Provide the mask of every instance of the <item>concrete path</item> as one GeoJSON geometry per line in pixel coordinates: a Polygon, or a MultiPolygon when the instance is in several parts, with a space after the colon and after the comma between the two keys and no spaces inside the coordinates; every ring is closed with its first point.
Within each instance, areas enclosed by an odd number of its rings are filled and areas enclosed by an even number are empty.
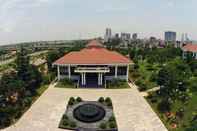
{"type": "MultiPolygon", "coordinates": [[[[3,130],[4,131],[68,131],[66,130],[58,129],[58,125],[60,120],[62,116],[65,111],[67,102],[69,97],[73,96],[75,97],[79,96],[86,100],[97,100],[100,96],[107,97],[111,97],[113,103],[115,115],[117,119],[118,127],[119,131],[167,131],[167,130],[158,117],[153,111],[146,101],[134,87],[130,89],[119,89],[115,90],[105,89],[70,89],[54,88],[52,85],[32,106],[15,125],[3,130]]],[[[132,84],[129,85],[132,86],[132,84]]]]}

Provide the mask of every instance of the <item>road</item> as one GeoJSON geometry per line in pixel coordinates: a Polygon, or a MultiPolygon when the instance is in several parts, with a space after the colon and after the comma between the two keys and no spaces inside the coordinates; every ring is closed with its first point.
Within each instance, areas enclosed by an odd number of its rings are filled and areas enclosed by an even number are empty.
{"type": "MultiPolygon", "coordinates": [[[[17,58],[15,57],[13,58],[12,58],[2,61],[0,61],[0,66],[3,65],[4,65],[8,64],[12,62],[17,58]]],[[[49,52],[46,50],[44,51],[36,52],[29,55],[30,56],[37,56],[41,54],[49,52]]]]}

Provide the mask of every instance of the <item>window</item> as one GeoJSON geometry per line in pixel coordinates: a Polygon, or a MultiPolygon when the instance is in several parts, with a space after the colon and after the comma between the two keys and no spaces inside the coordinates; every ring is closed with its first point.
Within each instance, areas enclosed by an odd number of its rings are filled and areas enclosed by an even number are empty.
{"type": "Polygon", "coordinates": [[[118,67],[118,70],[117,75],[127,75],[127,66],[121,66],[123,67],[118,67]]]}

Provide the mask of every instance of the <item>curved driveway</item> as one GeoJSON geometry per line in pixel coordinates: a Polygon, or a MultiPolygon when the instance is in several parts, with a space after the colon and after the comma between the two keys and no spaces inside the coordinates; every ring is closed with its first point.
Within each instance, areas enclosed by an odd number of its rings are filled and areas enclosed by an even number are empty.
{"type": "Polygon", "coordinates": [[[55,88],[51,85],[45,92],[32,106],[15,125],[3,130],[4,131],[68,131],[66,130],[58,129],[58,125],[63,113],[65,112],[67,102],[70,96],[75,96],[73,97],[79,96],[86,100],[97,100],[100,96],[107,97],[111,97],[113,103],[115,115],[117,119],[118,127],[119,131],[167,131],[167,130],[156,114],[153,111],[144,98],[140,94],[134,86],[130,89],[106,89],[71,89],[55,88]]]}

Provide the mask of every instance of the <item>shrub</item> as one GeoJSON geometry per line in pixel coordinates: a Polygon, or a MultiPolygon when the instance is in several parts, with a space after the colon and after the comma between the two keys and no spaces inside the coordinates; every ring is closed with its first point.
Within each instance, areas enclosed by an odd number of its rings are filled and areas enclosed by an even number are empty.
{"type": "Polygon", "coordinates": [[[139,65],[138,64],[134,64],[134,69],[136,69],[134,70],[139,69],[139,65]]]}
{"type": "Polygon", "coordinates": [[[106,103],[112,103],[110,96],[109,98],[108,96],[105,100],[106,103]]]}
{"type": "Polygon", "coordinates": [[[156,73],[152,73],[149,79],[151,82],[155,82],[157,79],[157,74],[156,73]]]}
{"type": "Polygon", "coordinates": [[[132,72],[131,74],[133,78],[136,78],[140,77],[140,73],[137,71],[132,72]]]}
{"type": "Polygon", "coordinates": [[[50,75],[43,75],[43,83],[45,84],[49,84],[51,82],[51,78],[50,75]]]}
{"type": "Polygon", "coordinates": [[[107,128],[107,124],[105,123],[101,123],[99,127],[102,129],[106,129],[107,128]]]}
{"type": "Polygon", "coordinates": [[[98,101],[101,103],[105,102],[104,101],[104,97],[100,97],[98,101]]]}
{"type": "Polygon", "coordinates": [[[110,122],[109,125],[110,128],[116,128],[117,127],[116,122],[110,122]]]}
{"type": "Polygon", "coordinates": [[[63,116],[63,119],[68,120],[68,117],[65,113],[63,116]]]}
{"type": "Polygon", "coordinates": [[[68,126],[69,125],[69,121],[66,119],[64,119],[62,124],[65,126],[68,126]]]}
{"type": "Polygon", "coordinates": [[[127,81],[123,80],[120,79],[115,78],[111,80],[110,85],[116,87],[118,87],[122,85],[127,81]]]}
{"type": "Polygon", "coordinates": [[[112,107],[112,102],[111,98],[107,97],[105,100],[105,101],[107,105],[108,106],[112,107]]]}
{"type": "Polygon", "coordinates": [[[110,122],[115,121],[115,117],[113,116],[112,115],[109,119],[110,122]]]}
{"type": "Polygon", "coordinates": [[[74,85],[73,81],[67,78],[65,78],[60,81],[63,85],[74,85]]]}
{"type": "Polygon", "coordinates": [[[29,107],[32,103],[32,98],[30,97],[28,97],[24,99],[24,103],[26,107],[29,107]]]}
{"type": "Polygon", "coordinates": [[[146,65],[147,70],[151,71],[154,70],[154,66],[153,68],[152,64],[147,64],[149,65],[146,65]]]}
{"type": "Polygon", "coordinates": [[[75,98],[74,97],[70,97],[68,104],[69,105],[73,105],[75,102],[75,98]]]}
{"type": "Polygon", "coordinates": [[[169,101],[167,100],[162,100],[158,105],[157,107],[160,112],[165,112],[170,111],[171,107],[171,105],[169,101]]]}
{"type": "Polygon", "coordinates": [[[77,122],[71,121],[70,123],[70,127],[72,127],[73,128],[77,126],[76,123],[77,122]]]}
{"type": "Polygon", "coordinates": [[[81,97],[77,97],[76,100],[78,102],[82,102],[82,98],[81,97]]]}
{"type": "Polygon", "coordinates": [[[146,84],[142,81],[144,80],[138,79],[135,83],[138,87],[139,91],[145,91],[147,88],[146,84]]]}

